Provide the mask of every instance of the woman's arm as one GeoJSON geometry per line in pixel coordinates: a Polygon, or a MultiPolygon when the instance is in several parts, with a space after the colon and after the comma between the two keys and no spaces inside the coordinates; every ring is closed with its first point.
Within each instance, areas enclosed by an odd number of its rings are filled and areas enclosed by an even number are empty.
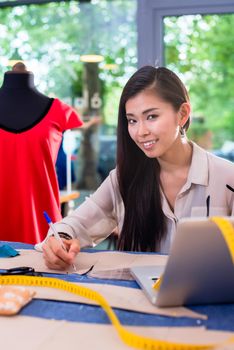
{"type": "Polygon", "coordinates": [[[46,264],[49,268],[62,269],[73,263],[76,256],[80,250],[80,247],[87,247],[94,246],[110,235],[113,230],[118,225],[117,212],[116,208],[121,201],[116,175],[116,170],[113,170],[108,177],[94,193],[70,215],[66,217],[60,222],[54,224],[62,238],[64,233],[68,238],[71,237],[71,240],[62,239],[66,247],[67,251],[64,250],[52,235],[54,233],[49,230],[46,240],[42,244],[42,249],[46,264]]]}

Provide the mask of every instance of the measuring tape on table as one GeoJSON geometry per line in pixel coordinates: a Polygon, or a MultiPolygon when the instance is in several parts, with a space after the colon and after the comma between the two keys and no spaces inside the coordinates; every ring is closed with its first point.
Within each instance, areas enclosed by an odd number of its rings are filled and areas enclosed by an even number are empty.
{"type": "MultiPolygon", "coordinates": [[[[234,343],[234,337],[229,338],[225,343],[219,344],[216,343],[199,345],[184,343],[177,343],[156,339],[141,336],[128,330],[121,325],[115,313],[106,300],[101,294],[89,288],[55,278],[45,277],[23,276],[17,276],[10,275],[6,276],[0,276],[0,285],[20,285],[40,287],[45,287],[58,289],[93,300],[99,304],[107,314],[109,318],[123,342],[129,346],[140,349],[149,350],[199,350],[214,349],[219,345],[229,344],[234,343]]],[[[234,230],[231,224],[226,219],[215,217],[210,219],[217,224],[221,231],[230,250],[230,251],[234,252],[234,239],[231,239],[231,234],[234,235],[234,230]]],[[[234,254],[232,254],[233,258],[234,254]]]]}
{"type": "Polygon", "coordinates": [[[230,221],[224,218],[220,217],[211,217],[210,220],[216,224],[221,232],[224,239],[228,248],[233,264],[234,264],[234,229],[230,221]]]}

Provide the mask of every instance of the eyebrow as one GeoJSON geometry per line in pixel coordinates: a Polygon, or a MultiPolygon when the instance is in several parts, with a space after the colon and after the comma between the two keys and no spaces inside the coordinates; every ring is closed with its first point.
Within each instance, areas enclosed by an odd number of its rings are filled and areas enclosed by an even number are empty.
{"type": "MultiPolygon", "coordinates": [[[[159,110],[159,108],[155,108],[157,107],[153,108],[150,108],[146,110],[145,110],[141,113],[144,115],[149,113],[150,112],[157,110],[159,110]]],[[[134,114],[132,113],[126,113],[126,116],[134,116],[134,114]]]]}

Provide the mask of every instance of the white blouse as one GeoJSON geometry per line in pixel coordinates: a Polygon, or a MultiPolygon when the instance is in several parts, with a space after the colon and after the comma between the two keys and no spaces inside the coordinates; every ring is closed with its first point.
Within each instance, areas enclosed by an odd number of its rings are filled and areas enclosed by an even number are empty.
{"type": "MultiPolygon", "coordinates": [[[[204,150],[194,143],[192,143],[193,147],[192,161],[188,175],[187,181],[176,197],[174,211],[174,213],[170,208],[162,190],[162,208],[167,220],[167,234],[165,239],[161,244],[160,253],[168,253],[170,249],[171,243],[176,232],[176,224],[181,218],[192,217],[206,217],[207,213],[207,197],[210,196],[210,202],[209,215],[231,216],[234,215],[234,192],[229,189],[226,184],[234,188],[234,164],[228,161],[218,157],[204,150]]],[[[118,226],[118,232],[121,232],[124,218],[124,205],[119,190],[117,178],[116,169],[113,169],[98,189],[79,206],[73,213],[66,217],[60,222],[55,224],[58,231],[66,233],[75,238],[78,238],[82,247],[88,247],[96,245],[109,236],[112,231],[118,226]]],[[[35,247],[40,250],[40,244],[35,247]]],[[[52,234],[49,230],[48,235],[52,234]]]]}

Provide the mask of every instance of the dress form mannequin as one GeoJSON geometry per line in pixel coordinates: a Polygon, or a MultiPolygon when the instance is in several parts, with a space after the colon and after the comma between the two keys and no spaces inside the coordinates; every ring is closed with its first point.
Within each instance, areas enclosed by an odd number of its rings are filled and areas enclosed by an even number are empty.
{"type": "Polygon", "coordinates": [[[57,98],[52,99],[38,92],[34,85],[33,73],[27,71],[23,63],[18,63],[11,72],[5,73],[3,85],[0,89],[0,194],[0,241],[15,241],[35,244],[45,238],[48,230],[48,225],[43,216],[43,211],[47,211],[53,222],[61,219],[58,182],[56,172],[55,165],[64,130],[80,127],[82,123],[74,109],[57,98]]]}
{"type": "Polygon", "coordinates": [[[32,72],[28,71],[23,63],[18,62],[13,68],[12,71],[5,72],[3,83],[0,89],[0,127],[6,130],[17,133],[29,129],[44,116],[49,109],[53,101],[54,100],[44,95],[37,90],[34,84],[34,76],[32,72]]]}

